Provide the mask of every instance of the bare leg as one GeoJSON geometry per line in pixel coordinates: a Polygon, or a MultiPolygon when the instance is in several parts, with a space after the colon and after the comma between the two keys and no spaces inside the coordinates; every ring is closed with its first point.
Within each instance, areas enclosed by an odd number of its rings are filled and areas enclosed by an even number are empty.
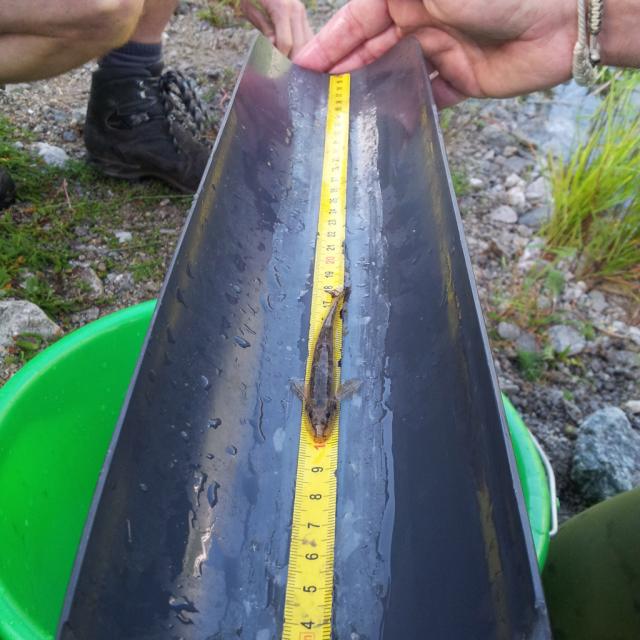
{"type": "Polygon", "coordinates": [[[162,34],[175,10],[179,0],[146,0],[144,3],[144,10],[136,28],[130,39],[133,41],[147,44],[160,43],[162,34]]]}
{"type": "Polygon", "coordinates": [[[143,9],[143,0],[65,0],[57,2],[46,0],[4,0],[0,5],[0,82],[17,82],[49,77],[62,73],[123,44],[130,38],[135,29],[143,9]]]}

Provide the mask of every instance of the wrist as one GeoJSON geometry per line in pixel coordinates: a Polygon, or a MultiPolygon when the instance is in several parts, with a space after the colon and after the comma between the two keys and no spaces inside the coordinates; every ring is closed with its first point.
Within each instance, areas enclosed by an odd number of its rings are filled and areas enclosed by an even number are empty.
{"type": "Polygon", "coordinates": [[[637,33],[640,26],[640,6],[636,0],[605,0],[603,25],[599,40],[600,44],[602,63],[606,65],[636,67],[640,66],[640,42],[637,33]]]}

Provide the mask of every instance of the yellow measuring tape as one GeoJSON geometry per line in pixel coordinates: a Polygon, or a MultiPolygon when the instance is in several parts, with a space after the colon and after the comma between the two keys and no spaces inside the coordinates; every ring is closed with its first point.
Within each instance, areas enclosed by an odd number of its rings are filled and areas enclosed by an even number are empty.
{"type": "MultiPolygon", "coordinates": [[[[303,406],[297,470],[282,640],[330,640],[333,596],[333,575],[336,508],[339,410],[333,417],[328,439],[320,443],[314,439],[308,416],[303,406]]],[[[305,384],[309,381],[315,342],[331,301],[330,291],[344,287],[344,250],[346,215],[346,193],[349,121],[350,75],[330,76],[321,191],[315,261],[305,384]]],[[[334,355],[337,365],[340,361],[342,348],[342,323],[338,317],[336,322],[334,355]]],[[[335,387],[339,385],[340,367],[335,366],[335,387]]]]}

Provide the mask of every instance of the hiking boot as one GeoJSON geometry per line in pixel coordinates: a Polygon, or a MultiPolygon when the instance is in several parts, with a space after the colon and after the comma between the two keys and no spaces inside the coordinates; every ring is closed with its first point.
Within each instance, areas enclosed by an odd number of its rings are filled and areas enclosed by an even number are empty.
{"type": "Polygon", "coordinates": [[[211,146],[202,136],[207,119],[205,109],[196,95],[192,82],[182,74],[171,70],[160,75],[160,69],[148,68],[137,68],[130,71],[105,67],[93,73],[84,134],[89,160],[107,175],[127,179],[155,177],[186,193],[195,193],[207,163],[211,146]]]}
{"type": "Polygon", "coordinates": [[[4,169],[0,167],[0,210],[4,209],[11,205],[15,201],[16,193],[16,189],[15,184],[9,173],[4,169]]]}

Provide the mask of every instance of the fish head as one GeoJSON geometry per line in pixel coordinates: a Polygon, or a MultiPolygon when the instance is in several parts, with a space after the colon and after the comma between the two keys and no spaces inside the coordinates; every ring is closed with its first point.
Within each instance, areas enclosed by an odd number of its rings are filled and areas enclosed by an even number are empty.
{"type": "Polygon", "coordinates": [[[335,407],[334,403],[330,403],[330,404],[323,406],[312,405],[308,407],[309,418],[316,438],[322,439],[327,437],[329,431],[330,423],[335,413],[335,407]]]}

